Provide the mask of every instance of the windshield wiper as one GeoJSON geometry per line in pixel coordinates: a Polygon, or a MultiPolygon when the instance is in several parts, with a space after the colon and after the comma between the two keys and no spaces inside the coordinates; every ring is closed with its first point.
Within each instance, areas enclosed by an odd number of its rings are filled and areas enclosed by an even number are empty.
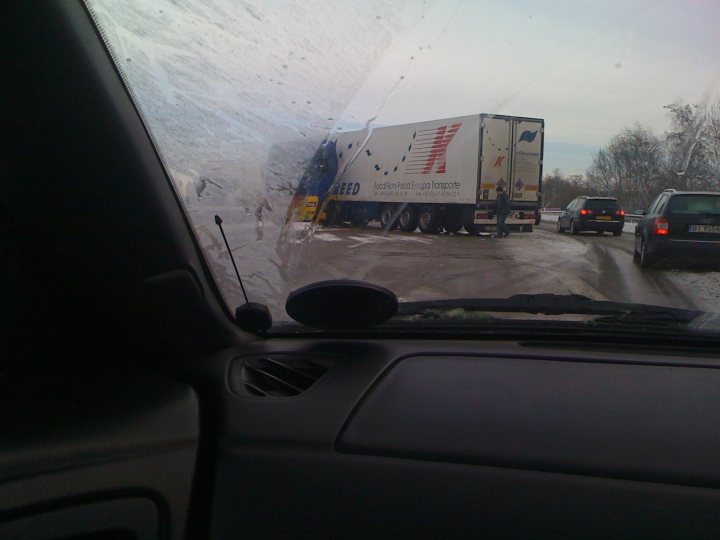
{"type": "Polygon", "coordinates": [[[700,311],[642,304],[596,300],[577,294],[562,295],[552,294],[518,294],[505,298],[480,298],[437,300],[401,303],[394,319],[410,317],[425,319],[433,319],[442,318],[445,313],[456,311],[471,313],[476,312],[499,313],[521,313],[551,315],[578,314],[602,316],[589,322],[596,323],[656,324],[687,324],[704,313],[700,311]]]}

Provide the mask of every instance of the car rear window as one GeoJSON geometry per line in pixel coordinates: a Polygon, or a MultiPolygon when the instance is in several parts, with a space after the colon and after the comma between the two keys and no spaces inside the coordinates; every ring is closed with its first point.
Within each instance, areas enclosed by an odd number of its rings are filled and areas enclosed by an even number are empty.
{"type": "Polygon", "coordinates": [[[615,210],[620,208],[619,204],[616,200],[606,199],[588,199],[585,205],[585,208],[594,210],[599,209],[610,209],[615,210]]]}
{"type": "Polygon", "coordinates": [[[716,195],[678,195],[671,198],[667,207],[667,214],[720,214],[720,194],[716,195]]]}

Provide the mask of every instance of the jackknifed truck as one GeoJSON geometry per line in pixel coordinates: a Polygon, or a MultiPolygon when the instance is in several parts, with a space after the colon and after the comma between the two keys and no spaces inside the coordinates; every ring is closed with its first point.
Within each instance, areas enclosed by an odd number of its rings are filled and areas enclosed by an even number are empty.
{"type": "Polygon", "coordinates": [[[296,195],[294,206],[301,221],[316,221],[328,225],[350,222],[359,228],[377,220],[383,227],[411,232],[418,228],[428,234],[444,231],[454,233],[463,228],[470,234],[496,230],[494,207],[498,188],[503,187],[510,197],[511,209],[506,222],[513,230],[530,231],[539,221],[544,140],[544,119],[485,114],[466,116],[333,134],[318,149],[296,195]]]}

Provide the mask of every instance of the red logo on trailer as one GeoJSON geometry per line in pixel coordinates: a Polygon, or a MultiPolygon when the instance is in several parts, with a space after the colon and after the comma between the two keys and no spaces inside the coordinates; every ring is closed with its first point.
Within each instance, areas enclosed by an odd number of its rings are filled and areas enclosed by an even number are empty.
{"type": "Polygon", "coordinates": [[[402,162],[409,158],[405,174],[445,174],[447,166],[446,162],[447,148],[462,125],[462,123],[455,123],[450,126],[446,125],[418,131],[413,134],[413,142],[408,148],[409,155],[403,156],[402,162]]]}
{"type": "Polygon", "coordinates": [[[456,123],[449,127],[445,126],[438,127],[436,134],[431,146],[431,149],[427,157],[424,169],[422,174],[428,174],[432,173],[443,174],[446,172],[446,154],[447,148],[462,124],[456,123]]]}

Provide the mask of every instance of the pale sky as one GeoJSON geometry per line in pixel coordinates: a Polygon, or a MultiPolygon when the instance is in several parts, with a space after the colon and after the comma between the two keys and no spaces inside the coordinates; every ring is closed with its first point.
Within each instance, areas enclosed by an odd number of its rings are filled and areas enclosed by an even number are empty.
{"type": "Polygon", "coordinates": [[[232,174],[260,184],[270,145],[325,137],[330,129],[356,130],[373,118],[373,125],[388,125],[482,113],[493,113],[544,118],[546,127],[545,172],[559,167],[565,174],[584,174],[593,154],[619,131],[640,122],[660,136],[669,128],[664,106],[678,100],[697,104],[708,94],[716,96],[720,87],[720,0],[659,1],[579,0],[540,1],[428,0],[263,0],[201,0],[186,3],[173,0],[96,0],[92,1],[174,171],[189,187],[211,162],[241,162],[244,168],[232,174]]]}
{"type": "Polygon", "coordinates": [[[613,135],[637,122],[650,127],[660,136],[669,126],[663,106],[677,100],[696,104],[707,94],[717,95],[720,79],[720,2],[706,1],[682,2],[658,1],[572,1],[542,2],[521,0],[497,2],[439,0],[385,57],[367,79],[343,114],[339,125],[349,130],[375,116],[374,124],[386,125],[485,112],[545,118],[546,122],[546,172],[558,167],[568,174],[583,173],[591,160],[591,155],[613,135]]]}

